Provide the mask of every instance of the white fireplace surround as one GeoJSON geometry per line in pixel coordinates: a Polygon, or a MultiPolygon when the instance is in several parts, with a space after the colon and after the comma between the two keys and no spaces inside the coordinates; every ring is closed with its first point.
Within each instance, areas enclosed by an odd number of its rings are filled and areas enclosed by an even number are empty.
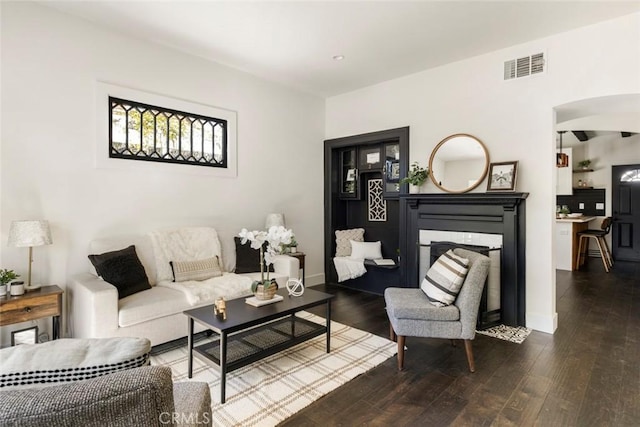
{"type": "MultiPolygon", "coordinates": [[[[503,236],[500,234],[492,234],[469,232],[465,232],[434,230],[421,230],[419,232],[419,242],[420,246],[419,255],[419,277],[423,279],[430,266],[430,246],[431,242],[450,242],[469,245],[481,246],[485,246],[491,249],[501,249],[503,245],[503,236]]],[[[489,251],[489,256],[491,263],[487,285],[487,310],[492,311],[500,308],[500,297],[501,285],[500,281],[501,267],[501,250],[489,251]]]]}

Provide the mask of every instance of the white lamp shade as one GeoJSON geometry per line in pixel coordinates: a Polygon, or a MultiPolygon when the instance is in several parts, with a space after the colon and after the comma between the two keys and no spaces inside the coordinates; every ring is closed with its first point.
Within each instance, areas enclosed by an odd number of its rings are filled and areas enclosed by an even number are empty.
{"type": "Polygon", "coordinates": [[[48,221],[44,220],[22,220],[18,221],[13,221],[10,226],[8,242],[9,246],[20,247],[28,247],[46,245],[52,244],[52,239],[48,221]]]}
{"type": "Polygon", "coordinates": [[[265,228],[268,230],[270,227],[275,226],[285,226],[285,223],[284,214],[280,213],[271,213],[267,215],[265,223],[265,228]]]}

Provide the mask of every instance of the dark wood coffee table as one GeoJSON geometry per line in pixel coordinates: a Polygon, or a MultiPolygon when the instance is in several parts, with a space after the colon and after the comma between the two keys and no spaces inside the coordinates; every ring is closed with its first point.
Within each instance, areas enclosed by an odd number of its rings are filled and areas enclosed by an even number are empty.
{"type": "Polygon", "coordinates": [[[283,301],[258,307],[247,304],[244,297],[226,302],[227,318],[223,320],[215,315],[211,305],[185,311],[184,313],[188,318],[188,377],[192,379],[194,355],[210,366],[219,370],[221,377],[221,403],[225,403],[226,373],[237,369],[315,337],[326,334],[326,352],[330,353],[330,336],[331,302],[333,295],[308,289],[299,297],[289,297],[286,290],[282,289],[277,292],[284,297],[283,301]],[[326,303],[326,322],[324,326],[295,316],[297,312],[326,303]],[[194,329],[194,321],[210,329],[218,335],[215,340],[195,347],[193,343],[194,329]]]}

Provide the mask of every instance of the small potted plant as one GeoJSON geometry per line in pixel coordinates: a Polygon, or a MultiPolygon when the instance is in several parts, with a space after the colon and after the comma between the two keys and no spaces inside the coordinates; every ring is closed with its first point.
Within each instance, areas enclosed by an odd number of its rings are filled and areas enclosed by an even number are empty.
{"type": "Polygon", "coordinates": [[[585,170],[588,169],[591,163],[591,161],[590,159],[586,159],[579,162],[578,161],[578,165],[581,169],[585,170]]]}
{"type": "Polygon", "coordinates": [[[559,215],[557,215],[561,218],[566,218],[570,211],[567,207],[563,207],[558,211],[559,215]]]}
{"type": "Polygon", "coordinates": [[[289,252],[292,253],[296,253],[297,251],[297,247],[298,245],[294,235],[293,234],[291,238],[291,242],[288,246],[289,252]]]}
{"type": "Polygon", "coordinates": [[[422,168],[418,162],[413,162],[409,171],[408,172],[407,177],[401,179],[400,184],[410,184],[410,193],[417,193],[420,186],[426,181],[428,174],[428,168],[422,168]]]}
{"type": "Polygon", "coordinates": [[[13,270],[4,269],[0,269],[0,296],[7,294],[7,284],[19,277],[13,270]]]}
{"type": "Polygon", "coordinates": [[[278,285],[275,279],[269,279],[269,270],[268,266],[274,262],[276,256],[282,253],[284,245],[290,245],[293,237],[292,230],[286,229],[282,226],[273,226],[267,231],[249,231],[243,228],[239,234],[242,245],[250,241],[252,249],[259,249],[260,253],[260,265],[261,279],[253,282],[250,289],[258,300],[267,300],[272,299],[278,289],[278,285]],[[265,268],[266,270],[266,279],[265,276],[265,268]]]}

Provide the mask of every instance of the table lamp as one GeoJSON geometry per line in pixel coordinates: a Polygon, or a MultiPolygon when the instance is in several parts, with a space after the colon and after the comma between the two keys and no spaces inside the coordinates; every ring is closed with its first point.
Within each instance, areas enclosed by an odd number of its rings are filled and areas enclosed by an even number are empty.
{"type": "Polygon", "coordinates": [[[20,247],[29,247],[28,275],[26,289],[32,289],[31,281],[33,256],[32,258],[32,247],[52,244],[51,231],[47,220],[21,220],[19,221],[13,221],[10,226],[8,242],[9,246],[20,247]]]}
{"type": "Polygon", "coordinates": [[[270,227],[275,226],[285,226],[285,222],[284,215],[283,213],[271,213],[267,215],[265,222],[265,230],[269,230],[270,227]]]}

